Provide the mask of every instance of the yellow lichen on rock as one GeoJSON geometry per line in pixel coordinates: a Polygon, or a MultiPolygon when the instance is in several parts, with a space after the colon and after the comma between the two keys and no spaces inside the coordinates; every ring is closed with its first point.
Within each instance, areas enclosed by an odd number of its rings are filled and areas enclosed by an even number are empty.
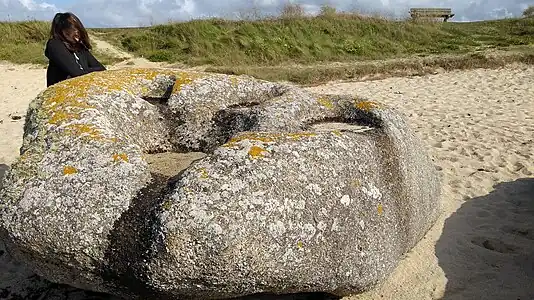
{"type": "Polygon", "coordinates": [[[162,203],[162,208],[165,210],[170,210],[172,205],[172,202],[170,200],[166,200],[166,201],[162,203]]]}
{"type": "Polygon", "coordinates": [[[360,181],[357,179],[355,179],[351,181],[350,184],[351,186],[355,188],[359,188],[361,185],[360,181]]]}
{"type": "Polygon", "coordinates": [[[375,109],[380,108],[380,104],[377,103],[372,101],[366,101],[356,100],[355,105],[356,108],[360,110],[367,111],[367,112],[372,110],[375,109]]]}
{"type": "Polygon", "coordinates": [[[302,132],[298,133],[290,133],[282,134],[293,140],[299,140],[306,137],[310,137],[318,135],[316,133],[308,132],[302,132]]]}
{"type": "Polygon", "coordinates": [[[337,136],[342,136],[342,134],[340,130],[333,130],[332,133],[337,136]]]}
{"type": "Polygon", "coordinates": [[[264,157],[264,153],[268,153],[269,152],[265,149],[258,146],[253,146],[249,149],[248,154],[249,154],[251,158],[255,159],[257,158],[264,157]]]}
{"type": "Polygon", "coordinates": [[[280,134],[272,133],[266,133],[250,132],[248,133],[244,133],[232,138],[226,143],[221,146],[226,147],[231,147],[236,146],[236,144],[242,141],[246,140],[259,141],[265,143],[271,143],[276,141],[280,136],[280,134]]]}
{"type": "Polygon", "coordinates": [[[56,125],[60,125],[65,122],[68,121],[75,119],[79,119],[80,117],[80,113],[78,112],[69,112],[61,110],[60,110],[53,112],[51,117],[48,122],[50,124],[56,125]]]}
{"type": "Polygon", "coordinates": [[[200,173],[200,178],[205,179],[209,178],[208,177],[208,173],[206,169],[207,168],[201,168],[200,171],[201,175],[200,173]]]}
{"type": "Polygon", "coordinates": [[[257,132],[250,132],[242,134],[232,138],[226,143],[221,146],[226,147],[232,147],[236,146],[240,142],[246,140],[256,141],[264,143],[273,143],[282,140],[286,139],[290,139],[295,141],[304,138],[309,137],[316,136],[316,134],[311,132],[284,133],[279,133],[257,132]]]}
{"type": "Polygon", "coordinates": [[[230,78],[231,86],[234,87],[238,85],[238,77],[236,76],[230,76],[230,78]]]}
{"type": "Polygon", "coordinates": [[[81,112],[86,109],[94,107],[89,105],[82,99],[86,93],[83,87],[80,91],[69,85],[66,83],[59,83],[44,94],[43,107],[49,116],[48,123],[54,125],[59,125],[81,117],[81,112]]]}
{"type": "Polygon", "coordinates": [[[79,136],[88,137],[94,139],[102,139],[101,133],[94,125],[86,124],[68,124],[70,125],[66,126],[66,131],[71,133],[72,135],[79,136]]]}
{"type": "Polygon", "coordinates": [[[378,214],[381,215],[382,215],[383,211],[383,206],[382,204],[378,204],[377,209],[378,214]]]}
{"type": "Polygon", "coordinates": [[[71,166],[64,166],[63,170],[63,174],[66,175],[72,175],[78,173],[78,171],[75,167],[71,166]]]}
{"type": "Polygon", "coordinates": [[[199,78],[204,77],[202,75],[185,72],[181,72],[177,74],[176,73],[177,78],[174,85],[172,90],[172,94],[176,94],[180,92],[183,86],[191,83],[195,80],[199,78]]]}
{"type": "MultiPolygon", "coordinates": [[[[170,70],[136,69],[126,69],[124,70],[95,72],[82,76],[63,81],[50,87],[44,92],[42,97],[44,98],[42,106],[47,117],[49,124],[58,126],[70,123],[74,121],[82,119],[82,115],[85,110],[94,109],[94,106],[87,104],[87,97],[90,95],[96,95],[122,91],[137,96],[141,96],[149,92],[146,86],[146,81],[152,81],[159,75],[166,75],[173,76],[177,73],[170,70]]],[[[92,125],[78,124],[69,124],[65,129],[71,134],[88,136],[92,138],[100,138],[100,131],[92,125]]]]}
{"type": "Polygon", "coordinates": [[[129,162],[129,158],[127,154],[123,153],[115,153],[117,154],[113,154],[113,161],[116,162],[124,161],[125,162],[129,162]]]}
{"type": "Polygon", "coordinates": [[[334,107],[334,105],[330,99],[323,97],[321,97],[317,99],[317,102],[321,105],[329,109],[333,109],[334,107]]]}

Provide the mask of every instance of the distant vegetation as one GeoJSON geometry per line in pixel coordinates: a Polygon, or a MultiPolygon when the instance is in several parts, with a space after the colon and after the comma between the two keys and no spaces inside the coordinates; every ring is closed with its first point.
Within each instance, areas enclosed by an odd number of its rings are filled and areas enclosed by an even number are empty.
{"type": "MultiPolygon", "coordinates": [[[[453,68],[487,66],[492,64],[479,51],[521,49],[520,61],[534,62],[534,18],[524,18],[464,23],[438,23],[390,20],[338,12],[332,7],[324,6],[317,17],[306,16],[300,5],[287,5],[280,13],[280,17],[267,19],[234,21],[219,19],[197,20],[139,28],[123,29],[91,29],[93,33],[124,50],[153,61],[175,63],[192,66],[207,65],[213,71],[238,74],[245,73],[264,78],[311,82],[336,78],[344,78],[375,71],[383,73],[383,69],[363,67],[366,62],[389,59],[425,58],[448,55],[448,60],[432,60],[441,62],[438,66],[453,68]],[[347,64],[358,64],[357,70],[347,64]],[[332,62],[340,63],[335,68],[332,62]],[[309,66],[317,66],[312,71],[309,66]]],[[[0,23],[0,60],[39,63],[44,61],[42,53],[48,30],[48,23],[38,22],[20,22],[16,23],[0,23]]],[[[402,63],[394,62],[395,68],[402,68],[402,63]]]]}
{"type": "Polygon", "coordinates": [[[49,31],[49,26],[46,22],[32,21],[26,22],[0,22],[0,60],[5,60],[17,63],[44,63],[45,59],[43,55],[44,48],[44,44],[47,38],[49,31]]]}
{"type": "MultiPolygon", "coordinates": [[[[46,64],[47,60],[44,54],[45,45],[49,35],[50,27],[50,23],[41,21],[25,21],[23,22],[0,22],[0,61],[9,61],[15,63],[46,64]]],[[[97,58],[105,64],[110,64],[116,62],[117,58],[110,56],[95,49],[94,53],[97,58]]]]}
{"type": "Polygon", "coordinates": [[[180,62],[190,65],[214,65],[218,66],[253,65],[277,65],[290,63],[305,64],[313,63],[357,61],[396,58],[418,55],[457,53],[466,53],[482,49],[534,44],[534,20],[529,18],[467,23],[418,23],[410,21],[391,21],[348,14],[337,14],[314,17],[291,17],[296,11],[286,11],[288,16],[278,19],[254,21],[231,21],[218,19],[202,20],[161,25],[137,29],[104,29],[99,31],[106,33],[103,37],[125,50],[153,61],[180,62]]]}
{"type": "Polygon", "coordinates": [[[529,6],[527,9],[524,10],[523,15],[523,16],[528,17],[534,17],[534,5],[529,6]]]}

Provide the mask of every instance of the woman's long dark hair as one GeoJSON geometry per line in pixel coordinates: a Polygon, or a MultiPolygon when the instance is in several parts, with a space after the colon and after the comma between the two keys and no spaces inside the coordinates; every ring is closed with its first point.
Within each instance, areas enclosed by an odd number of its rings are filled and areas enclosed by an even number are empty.
{"type": "Polygon", "coordinates": [[[50,34],[50,39],[54,39],[53,38],[61,40],[70,51],[79,51],[83,49],[89,50],[93,48],[90,43],[88,34],[82,23],[77,16],[69,12],[64,13],[58,13],[54,16],[51,27],[50,34]],[[74,38],[78,36],[79,40],[77,42],[74,38]]]}

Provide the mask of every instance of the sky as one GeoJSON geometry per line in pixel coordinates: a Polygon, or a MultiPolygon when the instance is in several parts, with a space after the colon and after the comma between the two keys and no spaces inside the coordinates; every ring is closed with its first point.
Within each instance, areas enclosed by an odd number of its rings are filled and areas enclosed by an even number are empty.
{"type": "MultiPolygon", "coordinates": [[[[274,15],[278,13],[281,7],[291,0],[0,0],[0,21],[12,21],[33,19],[44,20],[51,20],[56,12],[70,11],[76,14],[82,21],[86,27],[130,27],[145,26],[172,21],[184,21],[199,18],[213,17],[234,18],[245,18],[257,15],[274,15]]],[[[375,14],[400,18],[408,16],[409,7],[439,7],[452,8],[455,17],[450,21],[474,21],[521,16],[522,11],[530,5],[534,5],[534,0],[299,0],[291,2],[300,4],[310,13],[316,13],[322,5],[329,5],[343,11],[355,11],[366,14],[375,14]]]]}

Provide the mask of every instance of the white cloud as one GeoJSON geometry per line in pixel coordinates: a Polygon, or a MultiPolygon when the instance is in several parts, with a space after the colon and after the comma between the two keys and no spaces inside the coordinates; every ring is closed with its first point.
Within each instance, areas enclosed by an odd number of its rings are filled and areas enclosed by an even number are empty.
{"type": "Polygon", "coordinates": [[[59,10],[55,5],[47,2],[42,1],[24,0],[3,0],[0,4],[0,20],[9,20],[14,21],[18,20],[41,19],[51,19],[55,12],[59,10]]]}
{"type": "MultiPolygon", "coordinates": [[[[178,21],[202,17],[213,17],[234,18],[245,15],[270,15],[277,14],[282,6],[288,0],[228,0],[224,1],[214,0],[78,0],[67,7],[57,7],[52,3],[41,0],[0,0],[0,20],[16,20],[32,18],[51,20],[55,12],[62,10],[70,10],[77,14],[88,27],[129,26],[137,26],[165,22],[172,20],[178,21]]],[[[534,0],[477,0],[471,1],[459,0],[316,0],[291,1],[302,4],[308,12],[316,12],[322,4],[327,4],[346,11],[358,11],[364,13],[378,13],[393,17],[406,17],[409,7],[450,7],[456,15],[452,20],[458,21],[491,19],[516,16],[520,16],[522,11],[529,5],[534,4],[534,0]]]]}

